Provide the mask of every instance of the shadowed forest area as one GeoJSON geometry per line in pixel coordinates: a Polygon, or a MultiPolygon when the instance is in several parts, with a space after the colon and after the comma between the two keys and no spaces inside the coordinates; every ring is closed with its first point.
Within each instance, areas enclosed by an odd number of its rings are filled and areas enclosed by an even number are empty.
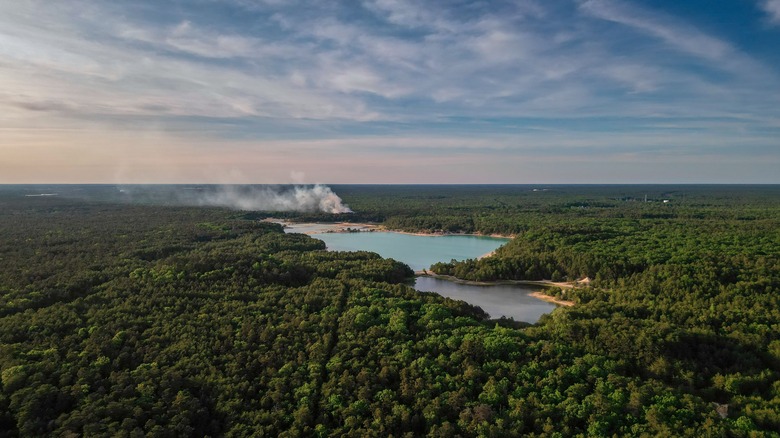
{"type": "Polygon", "coordinates": [[[352,210],[352,214],[239,212],[216,208],[179,207],[118,201],[100,192],[94,196],[27,196],[11,185],[0,190],[0,435],[7,436],[607,436],[777,436],[780,425],[780,186],[331,186],[352,210]],[[302,234],[284,234],[281,226],[257,221],[270,215],[302,221],[377,222],[396,230],[513,235],[514,239],[486,259],[436,263],[431,270],[469,280],[591,280],[587,287],[546,292],[577,303],[545,316],[535,325],[489,320],[480,309],[433,294],[419,293],[405,283],[414,274],[403,264],[366,252],[326,252],[323,242],[302,234]],[[725,417],[716,412],[715,404],[729,405],[725,417]]]}

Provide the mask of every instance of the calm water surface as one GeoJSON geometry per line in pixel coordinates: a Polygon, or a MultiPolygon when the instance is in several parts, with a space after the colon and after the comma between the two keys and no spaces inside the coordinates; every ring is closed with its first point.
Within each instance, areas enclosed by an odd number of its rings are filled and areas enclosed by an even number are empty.
{"type": "Polygon", "coordinates": [[[486,286],[466,285],[429,277],[416,277],[415,289],[422,291],[433,291],[443,296],[464,301],[480,307],[493,318],[498,318],[502,316],[511,317],[515,320],[533,323],[537,322],[543,314],[549,313],[558,306],[541,300],[528,295],[538,289],[531,286],[511,285],[496,285],[486,286]]]}
{"type": "MultiPolygon", "coordinates": [[[[436,262],[476,258],[490,253],[510,239],[479,236],[448,235],[444,236],[421,236],[389,232],[330,233],[323,231],[334,230],[341,227],[318,224],[297,224],[286,228],[287,232],[312,233],[315,238],[323,240],[329,250],[342,251],[357,251],[362,250],[375,252],[386,258],[392,258],[407,264],[416,271],[426,269],[436,262]]],[[[536,323],[541,315],[552,311],[556,306],[529,296],[534,289],[531,287],[512,285],[480,286],[459,284],[444,280],[427,277],[417,277],[415,285],[416,290],[435,292],[443,296],[464,301],[480,307],[493,318],[510,317],[518,321],[536,323]]]]}
{"type": "Polygon", "coordinates": [[[428,269],[432,264],[443,261],[447,262],[453,259],[460,260],[479,257],[491,252],[508,241],[509,239],[478,236],[449,235],[445,236],[421,236],[389,232],[360,232],[356,233],[329,233],[317,234],[313,236],[326,242],[328,250],[341,251],[355,251],[362,250],[375,252],[386,258],[391,258],[406,263],[414,270],[428,269]]]}

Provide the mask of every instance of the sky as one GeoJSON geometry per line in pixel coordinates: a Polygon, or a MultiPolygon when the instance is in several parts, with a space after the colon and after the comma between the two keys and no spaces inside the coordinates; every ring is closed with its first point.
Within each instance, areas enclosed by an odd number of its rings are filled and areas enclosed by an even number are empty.
{"type": "Polygon", "coordinates": [[[18,0],[0,2],[0,183],[772,183],[780,182],[780,0],[525,0],[520,1],[404,0],[324,1],[273,0],[72,0],[65,2],[18,0]]]}

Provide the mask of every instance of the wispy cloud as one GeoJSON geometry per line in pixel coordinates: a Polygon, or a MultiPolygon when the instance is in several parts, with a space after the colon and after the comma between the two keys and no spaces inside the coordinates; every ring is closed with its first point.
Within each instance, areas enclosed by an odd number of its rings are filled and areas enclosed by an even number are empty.
{"type": "MultiPolygon", "coordinates": [[[[702,62],[712,71],[722,71],[737,75],[742,79],[755,80],[759,78],[763,81],[770,80],[777,83],[777,74],[769,71],[766,66],[736,48],[728,42],[716,36],[707,33],[690,24],[664,13],[650,10],[619,0],[585,0],[580,3],[580,10],[587,14],[600,19],[614,22],[663,41],[667,47],[684,54],[690,55],[702,62]]],[[[677,74],[686,73],[684,60],[678,60],[677,74]]],[[[699,75],[698,80],[707,79],[706,75],[699,75]]]]}
{"type": "Polygon", "coordinates": [[[770,21],[774,24],[780,24],[780,0],[760,0],[759,6],[766,12],[770,21]]]}
{"type": "MultiPolygon", "coordinates": [[[[72,23],[71,10],[62,7],[43,13],[56,31],[40,34],[31,9],[12,8],[2,35],[4,59],[14,62],[5,80],[19,85],[15,101],[29,99],[28,106],[52,99],[71,109],[91,107],[100,112],[178,116],[302,118],[364,121],[427,117],[442,115],[509,117],[533,115],[566,116],[592,104],[610,103],[615,113],[629,114],[642,108],[622,98],[637,93],[661,92],[693,83],[710,82],[709,78],[679,65],[636,53],[616,53],[610,40],[599,36],[592,22],[571,29],[569,25],[577,16],[549,17],[549,12],[534,2],[518,7],[448,11],[433,10],[429,4],[396,0],[366,1],[360,20],[344,21],[337,6],[314,7],[316,13],[301,13],[295,8],[271,4],[259,16],[261,31],[227,31],[194,17],[174,16],[175,20],[156,22],[130,16],[119,19],[96,3],[84,3],[91,13],[79,23],[72,23]],[[566,113],[555,96],[563,91],[571,106],[566,113]],[[422,111],[408,113],[411,101],[422,111]],[[90,105],[82,101],[89,95],[90,105]]],[[[668,23],[665,16],[615,2],[588,0],[579,6],[587,16],[618,23],[660,39],[677,50],[715,64],[714,69],[736,66],[742,71],[759,71],[755,62],[725,42],[688,26],[668,23]]]]}
{"type": "Polygon", "coordinates": [[[580,3],[580,9],[596,17],[628,26],[661,39],[671,46],[679,50],[705,59],[718,61],[734,51],[727,43],[715,37],[706,34],[690,26],[672,23],[671,17],[664,17],[660,14],[651,12],[624,2],[612,0],[586,0],[580,3]]]}
{"type": "MultiPolygon", "coordinates": [[[[177,145],[165,161],[189,149],[228,166],[221,151],[233,144],[255,144],[255,151],[286,163],[317,150],[337,152],[342,159],[382,155],[386,162],[394,152],[411,150],[462,153],[484,150],[487,155],[540,156],[540,147],[561,155],[572,151],[563,147],[583,134],[574,126],[588,125],[586,147],[603,154],[602,142],[611,145],[605,161],[630,156],[647,143],[646,151],[659,151],[663,142],[676,143],[666,126],[675,119],[675,129],[697,134],[679,137],[693,151],[719,147],[721,139],[765,150],[776,143],[780,106],[778,66],[708,28],[697,27],[691,20],[627,1],[614,0],[436,3],[405,0],[368,0],[357,2],[203,0],[194,5],[161,4],[150,0],[104,2],[88,0],[54,3],[34,0],[0,3],[0,129],[14,129],[16,142],[38,145],[82,141],[92,132],[101,137],[159,133],[152,143],[177,145]],[[375,138],[385,138],[388,147],[372,147],[375,138]],[[613,132],[634,132],[613,143],[613,132]],[[306,152],[295,144],[301,140],[312,146],[306,152]]],[[[771,0],[758,3],[776,23],[780,2],[771,0]]],[[[9,147],[11,139],[3,138],[0,147],[9,147]]]]}
{"type": "Polygon", "coordinates": [[[119,37],[131,41],[141,42],[157,48],[167,49],[172,52],[179,52],[205,58],[254,58],[260,56],[280,56],[290,52],[294,47],[264,41],[258,38],[247,37],[233,34],[220,34],[204,29],[198,29],[189,21],[183,21],[178,24],[167,28],[141,28],[122,23],[115,34],[119,37]]]}

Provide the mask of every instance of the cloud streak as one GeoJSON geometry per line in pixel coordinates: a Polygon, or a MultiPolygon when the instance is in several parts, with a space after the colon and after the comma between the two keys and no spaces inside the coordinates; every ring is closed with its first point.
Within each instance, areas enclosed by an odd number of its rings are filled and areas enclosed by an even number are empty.
{"type": "MultiPolygon", "coordinates": [[[[19,148],[29,143],[34,150],[68,150],[97,131],[100,139],[136,132],[147,150],[179,150],[182,162],[195,155],[226,168],[244,166],[225,162],[223,151],[251,143],[253,153],[290,161],[312,159],[291,146],[286,155],[273,145],[309,142],[321,156],[344,151],[345,159],[377,153],[374,138],[384,138],[403,150],[432,138],[442,145],[471,138],[489,154],[534,154],[542,145],[564,154],[559,146],[582,133],[578,127],[587,123],[586,142],[595,146],[619,132],[625,139],[621,150],[629,157],[650,138],[656,144],[672,140],[662,125],[674,118],[676,129],[696,134],[680,138],[692,151],[727,139],[737,145],[745,139],[768,150],[777,142],[780,100],[777,60],[685,16],[619,0],[436,3],[401,0],[367,0],[360,2],[201,1],[196,6],[143,0],[108,2],[84,0],[53,4],[32,0],[0,3],[0,129],[15,130],[14,141],[0,138],[0,154],[20,161],[19,148]],[[564,133],[562,141],[550,132],[564,133]]],[[[775,24],[780,10],[776,0],[757,2],[775,24]]],[[[94,145],[106,153],[133,155],[113,147],[94,145]]],[[[277,164],[267,159],[264,175],[276,171],[277,164]]],[[[383,159],[389,159],[394,150],[387,148],[383,159]]]]}
{"type": "MultiPolygon", "coordinates": [[[[623,25],[662,41],[670,47],[711,64],[715,70],[729,68],[742,72],[767,70],[724,41],[656,13],[615,1],[588,0],[568,17],[548,17],[545,8],[532,2],[522,8],[502,4],[497,10],[456,11],[433,11],[425,4],[386,0],[365,2],[362,18],[347,22],[338,17],[345,6],[313,7],[316,13],[302,14],[286,6],[268,6],[257,17],[263,25],[260,31],[228,30],[192,17],[153,23],[131,16],[119,20],[98,3],[82,2],[81,6],[93,12],[81,23],[70,23],[72,11],[62,6],[46,13],[45,21],[60,24],[52,35],[39,35],[37,23],[31,23],[33,6],[7,21],[2,56],[17,66],[6,73],[5,82],[16,84],[16,107],[35,106],[44,99],[58,101],[75,114],[110,114],[135,115],[340,120],[359,123],[381,120],[433,119],[442,115],[505,117],[536,115],[564,118],[595,104],[617,114],[640,107],[629,98],[634,93],[661,93],[695,84],[707,84],[741,100],[754,91],[741,86],[739,91],[690,69],[643,55],[647,40],[638,45],[639,53],[617,53],[610,40],[599,36],[596,23],[589,21],[568,31],[568,21],[590,17],[623,25]],[[409,113],[409,104],[420,110],[409,113]]],[[[707,99],[707,93],[697,93],[699,99],[707,99]]]]}
{"type": "Polygon", "coordinates": [[[780,0],[761,0],[760,7],[765,11],[769,18],[770,22],[776,25],[780,24],[780,0]]]}

